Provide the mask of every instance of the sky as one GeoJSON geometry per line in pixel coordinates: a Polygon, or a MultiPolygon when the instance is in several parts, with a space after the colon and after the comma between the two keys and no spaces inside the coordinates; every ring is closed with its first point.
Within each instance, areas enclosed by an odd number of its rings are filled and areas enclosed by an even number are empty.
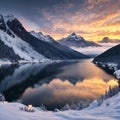
{"type": "Polygon", "coordinates": [[[51,35],[54,39],[58,40],[59,39],[67,36],[73,32],[74,32],[83,37],[87,40],[96,41],[100,41],[103,37],[107,36],[113,39],[120,39],[120,0],[0,0],[0,14],[6,15],[10,14],[14,14],[13,15],[20,20],[23,25],[28,31],[32,31],[33,30],[37,32],[41,32],[46,35],[51,35]]]}

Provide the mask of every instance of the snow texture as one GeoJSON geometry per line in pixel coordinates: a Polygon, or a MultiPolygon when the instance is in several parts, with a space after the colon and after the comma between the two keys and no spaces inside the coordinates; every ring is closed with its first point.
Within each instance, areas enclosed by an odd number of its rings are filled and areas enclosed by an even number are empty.
{"type": "Polygon", "coordinates": [[[33,31],[32,31],[29,33],[40,40],[48,42],[53,42],[53,38],[52,37],[48,35],[46,36],[44,35],[40,32],[37,33],[33,31]]]}
{"type": "Polygon", "coordinates": [[[118,71],[117,69],[114,73],[114,74],[118,80],[119,78],[120,80],[120,68],[118,71]]]}
{"type": "Polygon", "coordinates": [[[5,23],[8,21],[13,21],[15,19],[13,15],[12,14],[8,14],[10,15],[4,16],[5,23]]]}
{"type": "Polygon", "coordinates": [[[32,49],[32,47],[27,43],[22,40],[16,36],[15,37],[15,38],[12,37],[8,35],[4,32],[0,30],[0,38],[4,43],[6,45],[11,48],[13,48],[13,49],[16,55],[17,54],[18,55],[25,60],[32,61],[44,61],[49,60],[32,49]]]}
{"type": "MultiPolygon", "coordinates": [[[[68,39],[74,39],[76,41],[80,41],[80,40],[84,41],[83,37],[82,37],[78,35],[78,36],[74,33],[70,34],[67,38],[68,39]]],[[[65,38],[64,40],[66,40],[65,38]]]]}
{"type": "Polygon", "coordinates": [[[94,47],[92,46],[96,47],[100,47],[100,45],[96,43],[91,41],[87,41],[82,37],[74,33],[71,34],[67,37],[66,38],[62,38],[62,39],[58,41],[59,43],[68,47],[78,47],[76,48],[83,47],[87,47],[91,46],[94,47]]]}
{"type": "Polygon", "coordinates": [[[55,112],[47,111],[43,111],[39,108],[33,108],[34,110],[34,112],[29,112],[19,109],[22,107],[24,108],[25,106],[19,103],[13,103],[1,102],[0,105],[0,120],[120,120],[120,113],[119,115],[120,109],[120,93],[119,93],[113,97],[103,101],[103,103],[99,106],[98,107],[97,101],[94,101],[89,107],[79,111],[75,110],[61,111],[55,112]]]}

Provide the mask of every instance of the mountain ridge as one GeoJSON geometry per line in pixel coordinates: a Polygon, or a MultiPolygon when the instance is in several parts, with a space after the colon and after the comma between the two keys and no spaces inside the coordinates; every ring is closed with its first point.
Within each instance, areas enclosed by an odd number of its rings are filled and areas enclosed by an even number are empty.
{"type": "MultiPolygon", "coordinates": [[[[40,61],[43,59],[46,60],[50,59],[53,60],[61,60],[76,59],[80,59],[87,58],[89,57],[83,54],[70,49],[60,44],[53,40],[54,39],[50,36],[44,36],[46,41],[45,41],[40,38],[35,37],[35,36],[30,34],[22,25],[21,22],[12,15],[5,16],[5,17],[2,15],[0,15],[0,37],[5,44],[10,48],[12,48],[13,51],[16,56],[18,55],[21,59],[25,60],[27,59],[24,57],[26,56],[22,57],[23,54],[21,53],[24,52],[24,53],[29,59],[26,60],[37,60],[40,61]],[[49,41],[54,41],[51,43],[47,41],[49,41]],[[19,46],[18,44],[19,42],[19,46]],[[31,55],[30,53],[31,51],[31,55]],[[14,49],[15,48],[17,49],[14,49]],[[19,54],[20,53],[22,54],[19,54]]],[[[6,50],[1,50],[4,51],[6,50]]]]}
{"type": "Polygon", "coordinates": [[[40,32],[31,31],[30,34],[39,39],[47,42],[53,42],[55,40],[49,35],[44,35],[42,34],[44,33],[40,32]]]}
{"type": "Polygon", "coordinates": [[[93,46],[91,47],[95,46],[93,47],[98,47],[102,46],[96,43],[91,41],[87,41],[82,37],[73,32],[74,33],[72,33],[65,38],[63,38],[58,41],[59,43],[68,47],[86,47],[93,46]]]}

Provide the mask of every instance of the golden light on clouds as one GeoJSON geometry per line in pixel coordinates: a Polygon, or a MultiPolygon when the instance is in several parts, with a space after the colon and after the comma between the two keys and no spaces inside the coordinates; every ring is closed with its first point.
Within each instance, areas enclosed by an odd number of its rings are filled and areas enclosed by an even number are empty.
{"type": "Polygon", "coordinates": [[[36,20],[37,22],[32,21],[31,23],[29,20],[31,27],[27,25],[27,24],[24,17],[24,19],[22,18],[21,20],[22,22],[25,26],[27,30],[34,30],[37,32],[42,32],[47,35],[49,34],[50,35],[55,39],[60,39],[64,37],[66,37],[73,32],[74,32],[83,37],[87,40],[98,41],[102,39],[102,38],[106,36],[111,38],[112,39],[120,39],[120,2],[119,0],[113,1],[115,0],[89,0],[81,1],[70,2],[71,0],[66,4],[61,2],[61,3],[51,6],[50,9],[44,8],[41,10],[37,12],[41,14],[41,17],[39,14],[36,18],[36,20]]]}
{"type": "MultiPolygon", "coordinates": [[[[114,21],[114,22],[112,21],[108,23],[106,22],[110,20],[110,19],[114,19],[117,16],[119,16],[119,14],[114,14],[116,15],[110,15],[103,19],[90,21],[86,22],[82,22],[82,20],[78,20],[77,23],[72,23],[71,25],[71,23],[60,20],[57,20],[57,22],[52,24],[52,29],[44,32],[45,34],[49,34],[55,38],[55,39],[59,39],[67,36],[73,32],[75,32],[79,35],[84,37],[87,40],[99,41],[100,40],[104,37],[107,36],[113,39],[120,39],[120,21],[114,21]]],[[[78,16],[74,16],[72,19],[74,20],[72,21],[76,21],[76,19],[81,19],[80,15],[78,18],[78,16]]],[[[87,19],[86,17],[85,19],[87,19]]],[[[41,30],[42,32],[42,29],[41,30]]]]}
{"type": "Polygon", "coordinates": [[[109,86],[111,86],[113,87],[118,85],[118,82],[113,79],[108,80],[110,81],[105,82],[103,79],[99,78],[84,79],[83,81],[77,81],[77,83],[76,84],[72,84],[69,80],[64,80],[63,82],[60,78],[56,79],[58,78],[54,79],[48,84],[44,84],[40,86],[39,85],[34,88],[30,87],[31,88],[26,89],[23,95],[24,100],[22,101],[28,100],[26,99],[31,99],[36,100],[36,96],[39,103],[41,100],[43,105],[44,103],[44,105],[50,103],[48,104],[53,104],[57,102],[58,103],[65,102],[63,103],[68,103],[68,104],[74,101],[75,103],[76,99],[79,103],[82,100],[86,101],[87,100],[93,100],[98,98],[102,95],[108,90],[109,86]]]}
{"type": "MultiPolygon", "coordinates": [[[[50,82],[47,87],[51,89],[53,89],[54,92],[53,95],[58,96],[72,96],[73,94],[74,98],[76,96],[80,96],[84,98],[88,98],[88,97],[96,99],[97,98],[102,94],[104,94],[107,89],[108,91],[109,86],[113,87],[118,85],[118,82],[117,81],[112,79],[107,82],[104,81],[104,80],[97,78],[94,78],[90,79],[84,79],[84,81],[80,82],[78,82],[74,85],[67,80],[66,81],[62,81],[59,79],[55,79],[50,82]]],[[[46,86],[42,86],[45,87],[46,89],[46,86]]]]}
{"type": "Polygon", "coordinates": [[[66,37],[73,32],[74,32],[83,37],[87,40],[92,41],[98,41],[102,40],[103,37],[107,37],[106,36],[111,38],[112,39],[120,39],[120,22],[117,26],[113,24],[112,26],[112,24],[109,26],[105,25],[107,26],[99,26],[97,23],[92,25],[90,24],[76,25],[72,25],[64,23],[59,23],[54,26],[51,26],[53,27],[51,28],[55,30],[49,30],[49,31],[47,30],[43,31],[45,30],[38,28],[40,29],[36,29],[38,30],[32,28],[35,28],[30,26],[24,25],[26,26],[25,28],[29,31],[34,30],[37,32],[41,32],[42,30],[43,34],[50,35],[56,40],[58,40],[62,38],[66,37]],[[63,26],[65,29],[66,30],[62,30],[63,26]],[[61,33],[59,32],[60,30],[61,32],[61,33]]]}

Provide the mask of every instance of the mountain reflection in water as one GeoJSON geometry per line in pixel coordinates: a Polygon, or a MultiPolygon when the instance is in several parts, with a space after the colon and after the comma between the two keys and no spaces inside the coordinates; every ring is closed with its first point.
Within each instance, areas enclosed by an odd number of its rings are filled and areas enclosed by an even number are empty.
{"type": "Polygon", "coordinates": [[[27,105],[31,104],[34,106],[40,106],[41,104],[45,105],[47,109],[52,110],[56,108],[61,108],[66,104],[70,104],[80,102],[90,101],[90,102],[97,98],[102,94],[104,94],[106,90],[108,90],[109,86],[114,86],[118,85],[118,83],[116,79],[99,68],[94,65],[90,60],[79,60],[81,61],[73,62],[69,62],[51,63],[47,64],[43,63],[39,64],[29,64],[4,67],[4,69],[6,73],[3,72],[3,68],[0,68],[0,71],[2,71],[5,75],[2,76],[0,80],[0,89],[4,94],[6,98],[6,100],[11,101],[16,101],[18,100],[27,105]]]}

